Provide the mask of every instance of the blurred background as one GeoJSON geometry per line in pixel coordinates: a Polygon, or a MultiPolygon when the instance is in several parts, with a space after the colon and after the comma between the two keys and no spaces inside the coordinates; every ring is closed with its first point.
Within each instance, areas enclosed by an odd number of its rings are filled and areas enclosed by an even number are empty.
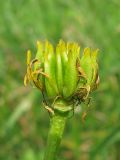
{"type": "Polygon", "coordinates": [[[59,160],[120,160],[120,80],[120,0],[107,0],[103,1],[93,0],[17,0],[0,0],[0,160],[42,160],[46,144],[46,140],[49,126],[49,116],[45,109],[41,106],[42,98],[41,94],[37,89],[29,86],[26,89],[23,84],[23,80],[26,70],[26,53],[27,49],[31,49],[34,54],[36,51],[36,41],[48,39],[55,45],[59,41],[60,37],[66,41],[77,41],[81,46],[83,52],[83,47],[99,48],[100,52],[99,56],[100,74],[101,83],[99,88],[92,96],[91,104],[89,108],[84,105],[80,106],[73,117],[69,119],[67,124],[62,142],[59,156],[59,160]],[[83,111],[87,111],[87,116],[83,125],[81,118],[83,111]]]}

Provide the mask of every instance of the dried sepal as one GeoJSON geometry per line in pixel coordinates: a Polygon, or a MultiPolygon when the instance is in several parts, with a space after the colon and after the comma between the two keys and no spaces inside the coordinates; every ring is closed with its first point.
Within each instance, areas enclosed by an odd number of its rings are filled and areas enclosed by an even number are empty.
{"type": "Polygon", "coordinates": [[[36,68],[33,66],[37,64],[35,63],[39,64],[37,63],[41,64],[40,63],[38,59],[35,59],[31,60],[31,52],[29,49],[27,52],[27,72],[24,78],[24,85],[27,86],[27,84],[31,83],[29,82],[34,83],[35,86],[41,90],[43,89],[43,86],[41,82],[40,81],[39,76],[42,75],[48,78],[48,75],[42,71],[42,68],[38,69],[34,70],[36,69],[33,70],[33,68],[36,68]]]}

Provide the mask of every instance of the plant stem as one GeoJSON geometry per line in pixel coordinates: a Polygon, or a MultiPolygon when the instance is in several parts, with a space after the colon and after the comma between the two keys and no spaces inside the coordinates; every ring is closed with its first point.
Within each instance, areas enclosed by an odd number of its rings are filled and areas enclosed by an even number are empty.
{"type": "Polygon", "coordinates": [[[69,111],[65,112],[55,112],[55,114],[51,119],[50,125],[50,129],[48,134],[48,138],[46,151],[45,153],[44,160],[56,160],[56,156],[58,152],[59,147],[62,137],[65,125],[68,115],[69,111]]]}

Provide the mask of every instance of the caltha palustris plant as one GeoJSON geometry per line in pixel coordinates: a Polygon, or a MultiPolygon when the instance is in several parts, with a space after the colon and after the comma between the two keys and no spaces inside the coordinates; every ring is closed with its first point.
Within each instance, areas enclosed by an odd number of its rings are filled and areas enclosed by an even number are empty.
{"type": "Polygon", "coordinates": [[[66,121],[69,116],[70,112],[74,110],[75,106],[79,104],[88,100],[89,96],[97,87],[99,82],[98,69],[98,65],[96,60],[98,51],[98,49],[91,51],[91,48],[85,48],[82,56],[80,58],[80,46],[76,43],[65,43],[64,41],[60,40],[55,49],[49,41],[41,42],[37,41],[37,52],[35,58],[31,61],[31,51],[27,51],[27,72],[24,79],[24,85],[26,86],[29,82],[33,84],[42,92],[44,105],[49,112],[51,116],[50,117],[50,129],[48,134],[48,138],[46,150],[44,157],[44,160],[55,160],[63,133],[66,121]]]}

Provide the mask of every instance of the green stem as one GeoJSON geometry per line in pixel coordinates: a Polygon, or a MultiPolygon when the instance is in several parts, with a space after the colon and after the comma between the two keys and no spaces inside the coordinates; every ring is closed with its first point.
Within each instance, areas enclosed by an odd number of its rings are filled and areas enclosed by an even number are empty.
{"type": "Polygon", "coordinates": [[[63,103],[62,105],[60,104],[59,106],[57,103],[57,105],[59,109],[59,112],[58,110],[56,111],[54,116],[51,119],[50,125],[50,129],[48,134],[48,138],[46,151],[45,153],[44,160],[56,160],[56,156],[58,152],[59,147],[62,137],[65,125],[68,115],[69,111],[61,112],[60,111],[61,106],[63,109],[64,107],[63,103]]]}

